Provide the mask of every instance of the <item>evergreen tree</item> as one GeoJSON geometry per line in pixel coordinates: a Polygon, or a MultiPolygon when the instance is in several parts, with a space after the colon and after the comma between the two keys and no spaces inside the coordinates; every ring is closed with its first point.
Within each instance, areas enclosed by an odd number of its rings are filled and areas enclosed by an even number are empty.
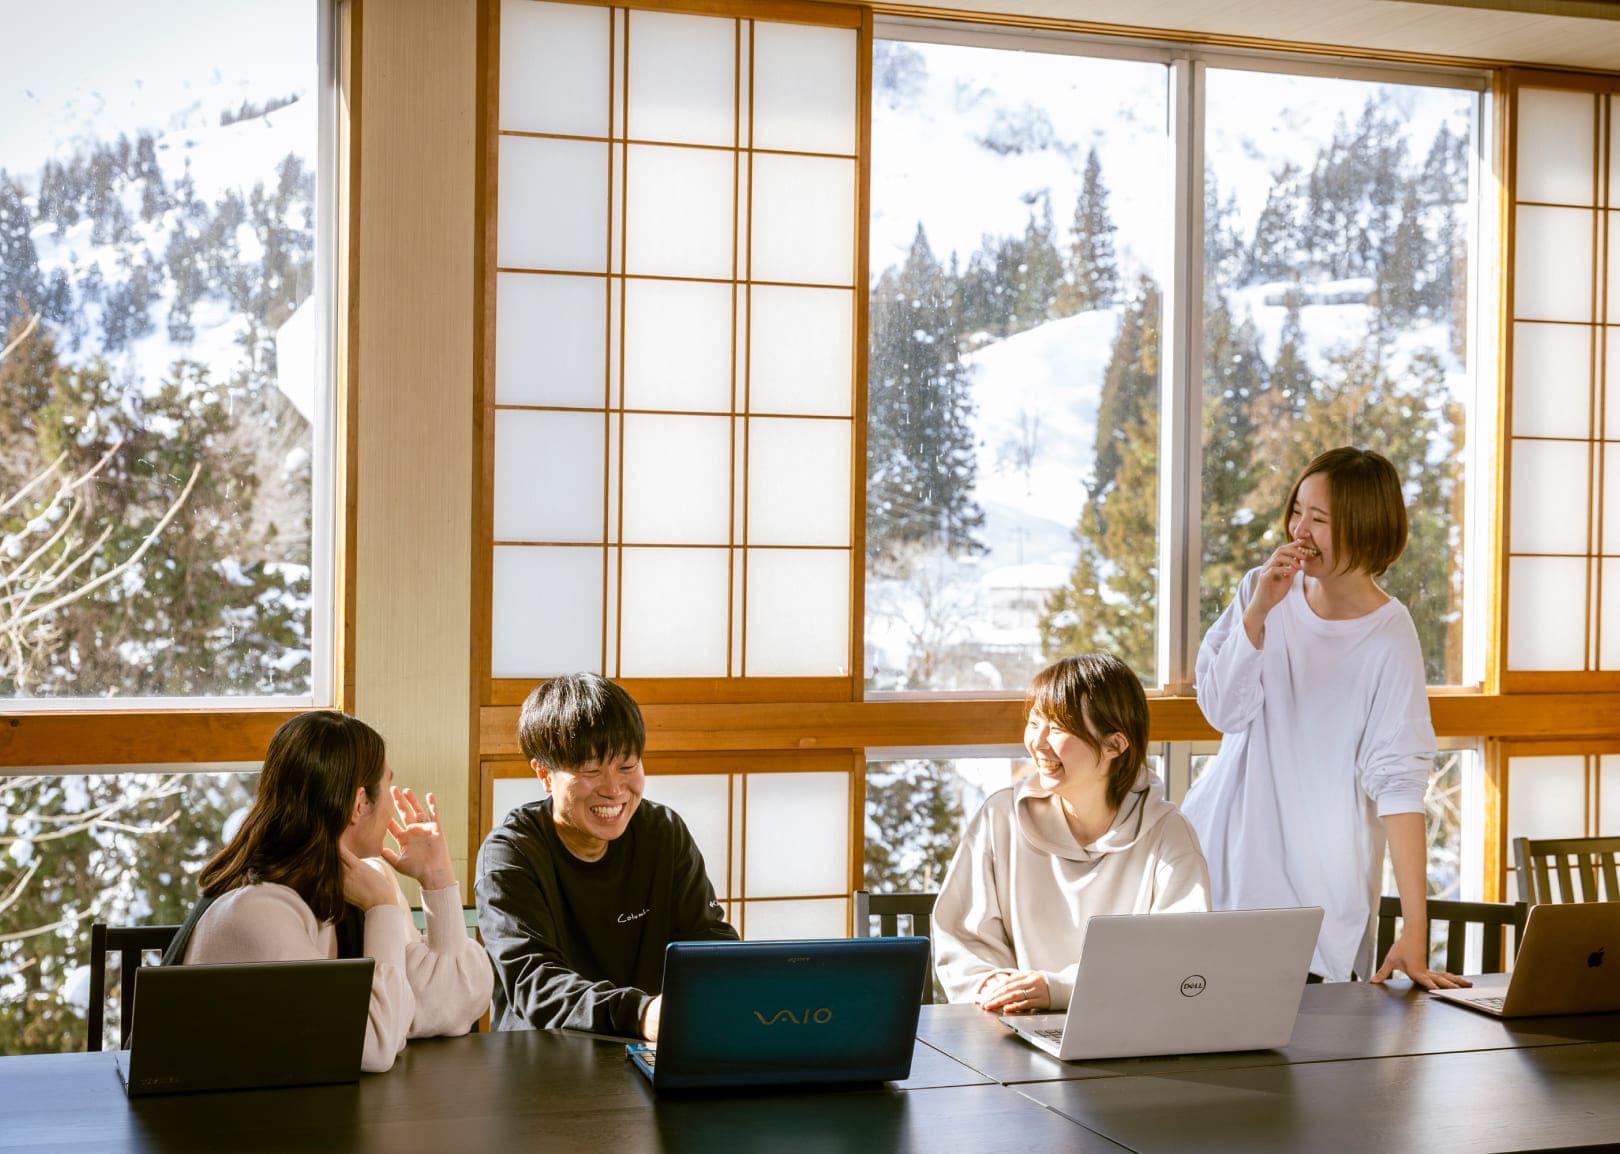
{"type": "Polygon", "coordinates": [[[1159,411],[1161,306],[1158,287],[1144,275],[1124,311],[1106,374],[1099,409],[1095,470],[1075,532],[1079,552],[1068,583],[1049,596],[1038,622],[1046,659],[1098,649],[1117,655],[1145,678],[1152,678],[1156,669],[1159,411]]]}
{"type": "Polygon", "coordinates": [[[869,366],[868,473],[868,561],[875,572],[898,572],[912,547],[922,545],[954,554],[983,551],[975,535],[985,519],[975,500],[976,460],[970,421],[972,404],[967,370],[960,361],[955,298],[920,225],[904,266],[885,271],[874,288],[870,311],[872,335],[869,366]]]}
{"type": "Polygon", "coordinates": [[[1058,293],[1058,315],[1067,316],[1112,305],[1119,293],[1119,273],[1114,243],[1116,228],[1109,213],[1107,190],[1102,180],[1100,161],[1094,146],[1089,152],[1071,226],[1071,240],[1066,267],[1066,278],[1058,293]]]}
{"type": "Polygon", "coordinates": [[[1417,185],[1413,183],[1408,186],[1403,198],[1401,214],[1387,253],[1379,264],[1376,285],[1376,321],[1386,331],[1398,330],[1416,322],[1425,311],[1425,291],[1430,262],[1417,185]]]}
{"type": "Polygon", "coordinates": [[[1257,332],[1249,319],[1234,320],[1229,302],[1222,296],[1214,312],[1206,313],[1204,331],[1204,383],[1202,413],[1201,531],[1202,555],[1200,616],[1203,629],[1210,627],[1244,572],[1254,563],[1267,523],[1257,516],[1250,500],[1266,466],[1266,458],[1256,452],[1257,414],[1265,405],[1269,388],[1257,332]]]}
{"type": "Polygon", "coordinates": [[[1265,205],[1257,218],[1253,239],[1248,251],[1244,276],[1244,284],[1297,280],[1300,274],[1299,264],[1302,245],[1301,231],[1304,210],[1300,170],[1290,160],[1274,174],[1265,205]]]}
{"type": "Polygon", "coordinates": [[[22,198],[22,189],[0,168],[0,328],[7,328],[31,306],[37,306],[44,295],[36,250],[32,238],[32,218],[22,198]]]}
{"type": "Polygon", "coordinates": [[[1016,333],[1037,327],[1056,316],[1055,308],[1064,280],[1064,265],[1056,244],[1055,230],[1049,192],[1040,194],[1040,211],[1038,215],[1032,208],[1020,248],[1012,316],[1009,325],[1009,333],[1016,333]]]}
{"type": "Polygon", "coordinates": [[[937,892],[960,839],[964,817],[961,785],[952,762],[926,759],[905,761],[868,770],[866,798],[867,834],[863,883],[870,892],[937,892]]]}

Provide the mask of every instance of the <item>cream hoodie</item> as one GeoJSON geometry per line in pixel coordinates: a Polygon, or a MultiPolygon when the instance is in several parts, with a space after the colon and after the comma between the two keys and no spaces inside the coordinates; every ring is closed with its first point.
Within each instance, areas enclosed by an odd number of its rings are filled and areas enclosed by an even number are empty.
{"type": "Polygon", "coordinates": [[[1093,915],[1209,910],[1209,873],[1194,830],[1173,804],[1161,799],[1162,781],[1144,766],[1109,830],[1092,844],[1082,847],[1070,832],[1057,799],[1031,779],[991,795],[970,823],[943,882],[932,920],[937,973],[950,1002],[970,1002],[986,977],[996,971],[1043,971],[1055,1011],[1068,1007],[1087,921],[1093,915]]]}

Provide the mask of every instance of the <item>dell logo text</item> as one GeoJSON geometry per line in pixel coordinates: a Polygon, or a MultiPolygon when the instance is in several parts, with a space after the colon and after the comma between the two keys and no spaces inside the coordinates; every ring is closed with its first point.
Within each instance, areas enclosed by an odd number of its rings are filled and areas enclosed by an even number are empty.
{"type": "Polygon", "coordinates": [[[1195,997],[1202,993],[1206,987],[1206,981],[1203,975],[1195,974],[1184,979],[1180,987],[1180,993],[1185,997],[1195,997]]]}

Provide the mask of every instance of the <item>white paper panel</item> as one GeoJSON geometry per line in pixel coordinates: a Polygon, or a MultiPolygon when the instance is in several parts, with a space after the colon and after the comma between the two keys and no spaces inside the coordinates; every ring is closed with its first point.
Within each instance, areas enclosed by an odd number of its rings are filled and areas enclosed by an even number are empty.
{"type": "Polygon", "coordinates": [[[1603,456],[1603,496],[1601,526],[1601,547],[1598,551],[1603,555],[1612,557],[1620,555],[1620,444],[1609,443],[1599,446],[1603,456]]]}
{"type": "Polygon", "coordinates": [[[850,416],[852,392],[853,294],[850,290],[757,286],[751,289],[749,340],[749,412],[850,416]]]}
{"type": "Polygon", "coordinates": [[[1584,667],[1586,624],[1586,562],[1584,558],[1513,557],[1509,561],[1508,668],[1513,671],[1578,670],[1584,667]]]}
{"type": "Polygon", "coordinates": [[[753,165],[751,277],[756,280],[852,286],[854,275],[854,223],[855,167],[853,161],[793,156],[755,155],[753,165]]]}
{"type": "Polygon", "coordinates": [[[849,613],[850,553],[846,550],[749,549],[748,556],[746,623],[746,671],[749,676],[847,676],[849,672],[849,613]]]}
{"type": "Polygon", "coordinates": [[[848,888],[849,850],[849,774],[834,772],[784,772],[747,774],[746,889],[748,897],[786,897],[845,893],[848,888]]]}
{"type": "Polygon", "coordinates": [[[501,8],[500,45],[500,127],[506,130],[600,137],[606,135],[609,86],[609,9],[570,4],[541,3],[530,0],[505,0],[501,8]]]}
{"type": "Polygon", "coordinates": [[[1620,836],[1620,755],[1606,754],[1600,758],[1599,802],[1597,836],[1620,836]]]}
{"type": "Polygon", "coordinates": [[[607,339],[607,281],[596,277],[554,276],[503,272],[497,275],[496,403],[600,408],[604,404],[607,339]]]}
{"type": "Polygon", "coordinates": [[[605,664],[603,671],[604,675],[614,677],[622,676],[617,661],[619,641],[619,621],[617,608],[620,603],[619,594],[623,559],[625,551],[614,545],[607,550],[604,592],[604,605],[608,607],[603,623],[604,635],[603,651],[605,664]]]}
{"type": "Polygon", "coordinates": [[[1509,760],[1509,790],[1507,824],[1509,842],[1518,837],[1549,838],[1582,836],[1584,827],[1585,771],[1584,758],[1577,755],[1561,756],[1514,756],[1509,760]]]}
{"type": "MultiPolygon", "coordinates": [[[[627,12],[616,7],[613,11],[613,32],[615,76],[623,78],[626,67],[624,46],[626,42],[627,12]]],[[[624,86],[622,82],[612,85],[611,135],[615,139],[623,140],[625,136],[624,86]]]]}
{"type": "MultiPolygon", "coordinates": [[[[1620,440],[1620,327],[1609,327],[1603,335],[1607,350],[1604,374],[1604,436],[1609,439],[1620,440]]],[[[1620,264],[1620,244],[1611,256],[1611,260],[1620,264]]]]}
{"type": "Polygon", "coordinates": [[[601,413],[512,410],[497,410],[495,418],[495,465],[494,538],[503,541],[588,542],[601,540],[605,476],[605,424],[601,413]]]}
{"type": "Polygon", "coordinates": [[[1599,668],[1608,671],[1620,670],[1620,559],[1610,557],[1599,562],[1602,596],[1602,608],[1600,621],[1599,668]]]}
{"type": "MultiPolygon", "coordinates": [[[[1620,324],[1620,211],[1611,211],[1606,214],[1607,228],[1606,240],[1608,275],[1606,294],[1607,308],[1605,313],[1609,324],[1620,324]]],[[[1620,199],[1620,185],[1611,190],[1611,196],[1620,199]]]]}
{"type": "Polygon", "coordinates": [[[576,671],[601,671],[601,654],[603,557],[600,548],[508,546],[493,549],[492,643],[491,672],[494,678],[541,677],[576,671]]]}
{"type": "MultiPolygon", "coordinates": [[[[745,553],[739,556],[731,568],[732,578],[732,616],[731,620],[732,636],[730,675],[734,677],[743,676],[744,662],[744,643],[745,623],[744,618],[746,595],[745,553]]],[[[738,475],[738,489],[744,487],[740,469],[738,475]]],[[[740,497],[737,505],[740,511],[742,503],[740,497]]],[[[738,541],[742,539],[739,531],[738,541]]]]}
{"type": "Polygon", "coordinates": [[[745,938],[750,941],[848,937],[848,899],[822,899],[817,900],[763,901],[745,901],[745,938]]]}
{"type": "Polygon", "coordinates": [[[678,281],[629,280],[626,287],[625,403],[627,408],[714,411],[730,411],[732,385],[732,285],[678,281]]]}
{"type": "Polygon", "coordinates": [[[748,544],[753,545],[848,545],[850,537],[850,421],[822,419],[756,418],[750,420],[748,515],[748,544]]]}
{"type": "Polygon", "coordinates": [[[1591,426],[1591,329],[1581,326],[1520,322],[1514,325],[1513,376],[1513,434],[1523,436],[1587,437],[1591,426]]]}
{"type": "Polygon", "coordinates": [[[600,538],[610,542],[619,542],[622,538],[620,489],[621,485],[621,462],[623,455],[621,429],[623,418],[620,413],[608,413],[607,418],[607,509],[605,534],[600,538]]]}
{"type": "Polygon", "coordinates": [[[607,271],[608,145],[581,141],[502,137],[499,146],[498,262],[501,267],[566,271],[599,272],[607,271]]]}
{"type": "Polygon", "coordinates": [[[728,418],[629,414],[625,418],[623,477],[623,540],[628,543],[655,544],[728,544],[729,538],[731,468],[729,422],[728,418]]]}
{"type": "Polygon", "coordinates": [[[1594,100],[1592,94],[1527,88],[1520,90],[1518,110],[1516,196],[1521,201],[1591,206],[1594,202],[1594,100]]]}
{"type": "Polygon", "coordinates": [[[1573,442],[1514,440],[1512,448],[1512,474],[1510,550],[1515,553],[1587,554],[1588,548],[1588,519],[1590,508],[1589,452],[1586,443],[1573,442]]]}
{"type": "Polygon", "coordinates": [[[754,148],[853,155],[855,151],[856,39],[855,30],[757,22],[754,27],[754,148]]]}
{"type": "Polygon", "coordinates": [[[727,633],[730,609],[728,601],[728,549],[624,549],[623,554],[619,672],[624,677],[724,677],[727,671],[727,633]]]}
{"type": "Polygon", "coordinates": [[[1515,260],[1514,311],[1517,319],[1589,322],[1594,319],[1592,296],[1593,213],[1587,210],[1522,206],[1518,207],[1515,260]]]}
{"type": "Polygon", "coordinates": [[[492,818],[491,829],[499,828],[509,813],[519,806],[545,799],[546,792],[535,776],[524,778],[496,778],[492,780],[492,818]]]}
{"type": "Polygon", "coordinates": [[[728,774],[659,774],[655,758],[647,772],[644,797],[673,809],[684,821],[703,856],[707,874],[719,898],[728,898],[727,878],[730,849],[728,839],[730,796],[728,774]]]}
{"type": "Polygon", "coordinates": [[[631,139],[730,146],[735,143],[735,117],[734,113],[736,20],[640,11],[631,11],[629,28],[628,135],[631,139]]]}
{"type": "Polygon", "coordinates": [[[636,275],[731,278],[734,270],[732,246],[735,153],[662,146],[630,146],[627,157],[628,203],[626,271],[636,275]]]}
{"type": "Polygon", "coordinates": [[[609,193],[610,202],[609,225],[611,239],[608,266],[613,274],[623,274],[626,267],[624,245],[624,220],[626,201],[626,175],[628,147],[622,143],[616,143],[611,146],[612,170],[609,193]]]}

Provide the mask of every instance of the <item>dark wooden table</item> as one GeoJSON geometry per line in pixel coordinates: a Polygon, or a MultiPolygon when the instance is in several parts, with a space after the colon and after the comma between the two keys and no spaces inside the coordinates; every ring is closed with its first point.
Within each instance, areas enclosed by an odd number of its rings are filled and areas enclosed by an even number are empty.
{"type": "Polygon", "coordinates": [[[1018,1039],[993,1016],[966,1005],[924,1007],[918,1037],[988,1077],[1003,1083],[1076,1080],[1137,1075],[1171,1074],[1191,1070],[1223,1069],[1603,1042],[1620,1043],[1620,1014],[1535,1018],[1506,1022],[1431,998],[1403,979],[1378,985],[1354,982],[1305,986],[1291,1044],[1281,1049],[1167,1057],[1061,1062],[1018,1039]]]}
{"type": "Polygon", "coordinates": [[[70,1151],[127,1152],[308,1151],[447,1154],[544,1150],[640,1152],[803,1151],[1039,1151],[1120,1154],[1122,1148],[919,1042],[910,1079],[881,1087],[839,1091],[731,1094],[660,1100],[625,1058],[622,1043],[541,1030],[411,1042],[392,1071],[351,1085],[126,1099],[109,1054],[69,1054],[0,1058],[0,1150],[60,1154],[70,1151]]]}
{"type": "Polygon", "coordinates": [[[324,1151],[387,1154],[480,1154],[484,1151],[724,1152],[923,1151],[1114,1154],[1124,1150],[1504,1150],[1620,1141],[1620,1015],[1540,1019],[1508,1024],[1430,1000],[1406,987],[1341,984],[1307,988],[1293,1042],[1281,1050],[1065,1064],[1036,1051],[972,1006],[924,1007],[911,1077],[899,1084],[839,1091],[727,1094],[659,1100],[626,1061],[622,1043],[562,1032],[496,1033],[410,1043],[392,1072],[342,1086],[126,1099],[109,1053],[0,1058],[0,1151],[62,1152],[324,1151]]]}

